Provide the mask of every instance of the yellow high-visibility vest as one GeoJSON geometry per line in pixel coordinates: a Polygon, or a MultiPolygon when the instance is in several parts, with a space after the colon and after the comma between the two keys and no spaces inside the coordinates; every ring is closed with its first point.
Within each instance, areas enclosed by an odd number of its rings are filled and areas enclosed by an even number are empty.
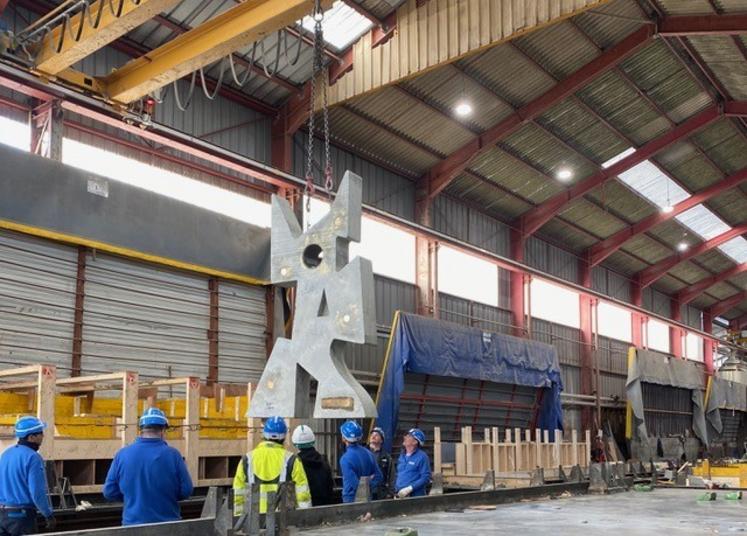
{"type": "Polygon", "coordinates": [[[256,481],[260,483],[260,513],[267,513],[267,493],[278,491],[278,484],[287,481],[289,468],[291,473],[290,477],[295,485],[297,508],[311,508],[311,497],[307,477],[301,461],[281,445],[270,441],[265,441],[245,456],[239,464],[233,481],[234,497],[234,514],[239,515],[244,514],[245,492],[247,484],[251,485],[256,481]],[[287,467],[293,457],[292,468],[287,467]]]}

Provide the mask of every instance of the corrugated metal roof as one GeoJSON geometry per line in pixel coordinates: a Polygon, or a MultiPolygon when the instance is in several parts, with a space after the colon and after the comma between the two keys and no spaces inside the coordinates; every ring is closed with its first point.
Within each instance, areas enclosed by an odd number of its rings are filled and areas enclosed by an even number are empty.
{"type": "Polygon", "coordinates": [[[623,39],[641,26],[645,19],[641,10],[637,3],[626,0],[616,0],[585,12],[574,18],[576,25],[603,49],[607,49],[623,39]]]}
{"type": "Polygon", "coordinates": [[[393,130],[412,140],[418,140],[440,154],[447,155],[455,151],[475,135],[458,122],[434,110],[417,99],[393,87],[388,87],[347,105],[352,109],[358,110],[370,117],[385,123],[393,130]]]}
{"type": "Polygon", "coordinates": [[[573,99],[568,99],[560,103],[543,114],[538,122],[571,143],[576,147],[583,149],[585,155],[600,163],[608,160],[628,147],[627,143],[608,128],[593,115],[573,99]]]}
{"type": "Polygon", "coordinates": [[[465,98],[469,101],[473,108],[473,113],[463,122],[478,130],[484,130],[497,123],[512,113],[513,109],[486,87],[476,82],[473,77],[477,76],[473,69],[468,68],[466,74],[456,67],[432,70],[419,77],[401,82],[400,86],[445,110],[451,110],[460,99],[465,98]]]}
{"type": "Polygon", "coordinates": [[[686,15],[709,14],[713,14],[713,7],[708,0],[657,0],[657,4],[661,7],[666,14],[671,15],[686,15]]]}
{"type": "Polygon", "coordinates": [[[371,153],[411,172],[418,173],[436,164],[440,160],[427,152],[402,142],[402,139],[380,127],[363,121],[358,117],[343,107],[336,107],[330,110],[330,127],[332,135],[344,140],[346,144],[361,150],[364,154],[371,153]]]}
{"type": "Polygon", "coordinates": [[[514,41],[514,45],[532,58],[557,79],[563,79],[599,55],[597,48],[587,40],[581,37],[579,30],[570,22],[563,22],[551,26],[543,31],[531,33],[514,41]]]}
{"type": "Polygon", "coordinates": [[[516,106],[522,105],[532,100],[551,88],[554,84],[553,78],[534,66],[522,53],[510,44],[495,46],[482,53],[463,59],[461,64],[479,79],[486,83],[509,102],[516,106]],[[505,75],[511,73],[510,77],[505,75]]]}
{"type": "MultiPolygon", "coordinates": [[[[647,104],[629,84],[615,71],[611,71],[599,77],[577,93],[583,100],[626,136],[638,145],[642,144],[659,135],[669,128],[669,123],[647,104]]],[[[646,49],[640,53],[645,53],[646,49]]]]}
{"type": "Polygon", "coordinates": [[[688,38],[692,45],[725,87],[734,99],[747,99],[747,63],[744,56],[732,39],[727,36],[699,36],[688,38]]]}

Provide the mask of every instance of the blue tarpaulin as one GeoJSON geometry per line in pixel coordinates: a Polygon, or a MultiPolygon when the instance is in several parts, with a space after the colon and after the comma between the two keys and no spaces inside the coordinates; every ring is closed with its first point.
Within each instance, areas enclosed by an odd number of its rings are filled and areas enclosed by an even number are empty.
{"type": "Polygon", "coordinates": [[[560,395],[563,387],[556,348],[550,345],[517,337],[488,332],[475,328],[404,313],[397,313],[392,331],[388,353],[382,373],[383,378],[377,398],[378,424],[386,434],[385,448],[391,451],[393,437],[397,430],[400,400],[405,387],[405,373],[414,373],[479,380],[540,388],[544,389],[537,425],[544,430],[562,430],[562,409],[560,395]]]}

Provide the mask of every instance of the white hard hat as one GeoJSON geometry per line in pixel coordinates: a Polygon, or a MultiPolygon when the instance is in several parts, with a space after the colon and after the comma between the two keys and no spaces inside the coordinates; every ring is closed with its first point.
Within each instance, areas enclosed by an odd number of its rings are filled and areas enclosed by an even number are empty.
{"type": "Polygon", "coordinates": [[[307,448],[313,446],[315,441],[315,437],[314,433],[309,426],[305,425],[298,425],[294,430],[292,436],[292,443],[298,448],[307,448]]]}

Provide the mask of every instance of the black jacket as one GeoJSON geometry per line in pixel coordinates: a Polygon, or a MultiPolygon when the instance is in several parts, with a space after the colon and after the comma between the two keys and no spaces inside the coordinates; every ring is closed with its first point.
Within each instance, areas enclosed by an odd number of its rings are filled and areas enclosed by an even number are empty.
{"type": "Polygon", "coordinates": [[[378,500],[390,498],[393,496],[392,487],[394,481],[395,465],[390,454],[382,449],[377,452],[373,452],[383,476],[383,480],[378,489],[374,490],[372,494],[374,500],[378,500]]]}
{"type": "Polygon", "coordinates": [[[302,462],[308,480],[313,506],[334,504],[333,485],[333,480],[331,468],[325,456],[321,455],[314,447],[299,450],[298,456],[302,462]]]}

